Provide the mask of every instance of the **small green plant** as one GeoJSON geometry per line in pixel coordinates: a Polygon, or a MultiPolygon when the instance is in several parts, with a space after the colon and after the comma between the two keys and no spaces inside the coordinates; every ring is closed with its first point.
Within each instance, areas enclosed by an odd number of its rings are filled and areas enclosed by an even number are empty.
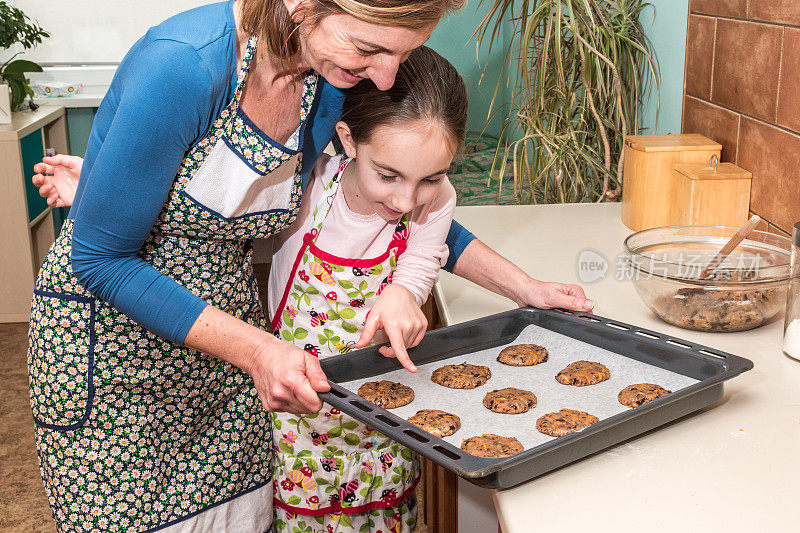
{"type": "MultiPolygon", "coordinates": [[[[0,49],[6,50],[16,44],[20,44],[25,50],[29,49],[42,42],[43,38],[47,38],[51,35],[33,21],[19,9],[9,5],[4,1],[0,1],[0,49]]],[[[0,66],[0,82],[7,83],[11,89],[11,109],[15,111],[24,101],[27,94],[32,98],[34,94],[30,86],[30,79],[25,77],[25,72],[41,72],[42,68],[34,62],[15,58],[22,52],[13,55],[13,56],[0,66]]]]}

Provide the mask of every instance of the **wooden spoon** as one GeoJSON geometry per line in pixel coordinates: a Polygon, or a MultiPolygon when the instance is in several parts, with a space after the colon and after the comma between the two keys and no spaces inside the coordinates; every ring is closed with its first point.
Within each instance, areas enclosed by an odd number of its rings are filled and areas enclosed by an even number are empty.
{"type": "Polygon", "coordinates": [[[741,227],[737,232],[710,261],[700,275],[700,279],[708,279],[713,277],[716,269],[741,242],[748,235],[752,232],[761,219],[758,215],[753,215],[744,226],[741,227]]]}

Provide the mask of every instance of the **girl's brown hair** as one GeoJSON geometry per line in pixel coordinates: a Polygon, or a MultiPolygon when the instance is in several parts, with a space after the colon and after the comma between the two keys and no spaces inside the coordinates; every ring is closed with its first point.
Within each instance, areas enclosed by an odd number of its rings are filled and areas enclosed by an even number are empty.
{"type": "Polygon", "coordinates": [[[348,90],[344,102],[341,120],[347,124],[354,143],[367,143],[376,128],[387,125],[395,125],[416,121],[438,122],[444,126],[451,136],[454,148],[459,149],[465,138],[468,102],[467,90],[463,80],[456,70],[447,60],[431,49],[423,46],[412,51],[407,60],[400,64],[393,87],[385,91],[379,90],[371,80],[364,80],[348,90]]]}
{"type": "MultiPolygon", "coordinates": [[[[447,12],[462,8],[466,0],[307,0],[301,9],[304,17],[314,20],[329,14],[348,14],[369,23],[413,29],[421,29],[437,23],[447,12]]],[[[268,54],[279,61],[285,61],[299,52],[299,40],[296,30],[298,26],[292,19],[282,0],[241,0],[241,27],[248,34],[257,36],[260,44],[259,50],[268,54]]]]}

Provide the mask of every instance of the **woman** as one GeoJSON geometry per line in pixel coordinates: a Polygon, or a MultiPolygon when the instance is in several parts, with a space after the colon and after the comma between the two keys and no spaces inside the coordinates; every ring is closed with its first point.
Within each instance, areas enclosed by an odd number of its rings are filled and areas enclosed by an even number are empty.
{"type": "MultiPolygon", "coordinates": [[[[270,430],[267,411],[315,412],[322,406],[317,394],[329,387],[314,357],[269,335],[252,274],[250,239],[270,236],[293,222],[313,162],[332,137],[341,106],[342,92],[367,76],[380,88],[391,87],[398,64],[427,39],[438,20],[460,0],[238,0],[202,7],[176,16],[151,30],[127,53],[97,114],[69,218],[47,257],[37,280],[31,316],[29,367],[38,452],[45,485],[59,530],[161,530],[266,531],[272,519],[270,430]]],[[[455,225],[450,238],[455,272],[525,304],[585,308],[587,302],[579,288],[535,282],[455,225]]],[[[399,288],[381,297],[414,298],[399,288]]],[[[394,344],[398,357],[406,357],[402,341],[394,344]]]]}

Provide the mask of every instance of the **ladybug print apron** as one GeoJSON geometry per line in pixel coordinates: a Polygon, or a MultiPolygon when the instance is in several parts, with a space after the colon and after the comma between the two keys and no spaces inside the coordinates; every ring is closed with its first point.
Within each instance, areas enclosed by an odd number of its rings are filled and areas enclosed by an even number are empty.
{"type": "MultiPolygon", "coordinates": [[[[419,478],[419,458],[408,449],[325,403],[320,412],[306,415],[273,413],[273,430],[276,531],[319,533],[346,531],[391,533],[412,532],[416,523],[416,501],[414,490],[419,478]]],[[[360,336],[367,313],[383,290],[391,281],[391,274],[406,246],[408,217],[402,217],[386,250],[381,256],[370,259],[341,258],[319,249],[315,244],[335,195],[341,194],[340,177],[349,160],[345,160],[313,209],[308,229],[272,323],[272,329],[279,337],[302,348],[320,358],[349,353],[360,336]]]]}

